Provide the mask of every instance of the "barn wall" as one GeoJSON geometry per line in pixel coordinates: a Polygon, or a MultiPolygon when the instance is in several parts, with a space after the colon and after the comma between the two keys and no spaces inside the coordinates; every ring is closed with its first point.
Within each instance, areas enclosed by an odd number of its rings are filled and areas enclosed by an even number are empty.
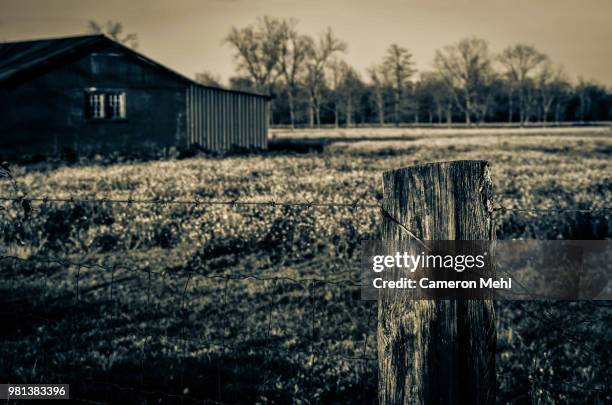
{"type": "Polygon", "coordinates": [[[241,93],[224,91],[194,85],[187,88],[187,123],[188,143],[210,151],[224,151],[240,149],[267,149],[268,118],[268,100],[263,97],[241,93]]]}
{"type": "Polygon", "coordinates": [[[124,150],[154,152],[175,145],[185,145],[187,135],[185,106],[187,82],[110,48],[106,50],[88,55],[52,71],[32,79],[15,88],[0,90],[0,155],[6,156],[29,154],[49,155],[59,153],[64,149],[71,149],[83,154],[124,150]],[[121,90],[126,92],[126,119],[118,121],[94,121],[85,118],[86,88],[121,90]]]}

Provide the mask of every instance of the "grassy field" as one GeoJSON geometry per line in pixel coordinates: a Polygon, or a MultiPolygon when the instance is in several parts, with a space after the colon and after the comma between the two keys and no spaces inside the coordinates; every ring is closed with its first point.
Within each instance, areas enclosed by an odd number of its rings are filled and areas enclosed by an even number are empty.
{"type": "MultiPolygon", "coordinates": [[[[325,141],[323,153],[296,154],[279,152],[227,158],[197,157],[183,160],[117,164],[84,164],[68,167],[12,167],[18,190],[7,178],[0,183],[0,194],[75,199],[71,202],[34,202],[32,212],[20,203],[3,202],[0,212],[1,242],[0,298],[2,314],[0,381],[70,382],[80,397],[103,401],[157,399],[171,403],[198,398],[228,403],[277,402],[374,402],[376,393],[375,304],[359,300],[359,240],[378,238],[379,211],[368,207],[287,206],[269,202],[379,203],[382,171],[425,162],[461,159],[485,159],[490,162],[498,209],[498,239],[602,239],[612,237],[612,212],[599,209],[612,207],[612,131],[608,128],[517,130],[430,130],[408,129],[273,132],[272,137],[299,141],[307,138],[325,141]],[[166,203],[172,200],[268,201],[265,205],[206,205],[166,203]],[[160,201],[154,204],[79,201],[93,198],[160,201]],[[532,208],[593,210],[588,212],[566,211],[521,211],[532,208]]],[[[592,303],[498,303],[498,359],[499,403],[596,403],[610,397],[610,308],[592,303]]]]}

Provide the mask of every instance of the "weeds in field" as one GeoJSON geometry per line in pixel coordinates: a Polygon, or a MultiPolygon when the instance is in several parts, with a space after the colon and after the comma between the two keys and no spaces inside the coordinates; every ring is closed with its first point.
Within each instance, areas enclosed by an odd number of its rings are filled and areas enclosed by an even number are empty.
{"type": "MultiPolygon", "coordinates": [[[[12,305],[19,317],[5,333],[2,357],[8,359],[0,374],[22,381],[46,380],[70,369],[93,379],[180,393],[186,389],[195,397],[237,402],[308,400],[312,402],[374,401],[376,389],[375,354],[375,305],[359,300],[358,274],[360,240],[378,238],[379,212],[374,208],[351,208],[353,202],[376,205],[381,198],[381,171],[433,160],[489,159],[497,194],[498,239],[603,239],[612,236],[612,212],[595,209],[612,206],[611,163],[609,159],[610,140],[598,136],[526,137],[476,135],[464,138],[449,137],[393,141],[333,143],[324,154],[286,155],[280,154],[97,166],[62,167],[46,172],[13,169],[22,191],[30,196],[89,199],[160,200],[157,204],[95,202],[35,202],[25,219],[23,207],[7,200],[0,204],[1,254],[15,258],[2,260],[2,295],[22,303],[15,295],[29,298],[27,307],[12,305]],[[262,205],[258,206],[163,203],[175,199],[186,200],[335,202],[349,204],[344,207],[262,205]],[[89,264],[85,266],[48,262],[48,257],[89,264]],[[580,208],[591,212],[549,210],[580,208]],[[231,278],[240,274],[261,279],[231,278]],[[516,208],[536,208],[543,211],[521,211],[516,208]],[[291,282],[312,279],[325,282],[291,282]]],[[[501,401],[538,399],[539,403],[597,401],[606,387],[610,348],[605,345],[610,308],[585,308],[585,304],[498,304],[498,355],[499,388],[501,401]],[[545,319],[529,316],[530,312],[546,314],[545,319]],[[555,384],[561,379],[572,384],[555,384]]],[[[0,195],[16,195],[11,182],[0,183],[0,195]]],[[[109,395],[107,390],[91,388],[91,395],[109,395]]]]}

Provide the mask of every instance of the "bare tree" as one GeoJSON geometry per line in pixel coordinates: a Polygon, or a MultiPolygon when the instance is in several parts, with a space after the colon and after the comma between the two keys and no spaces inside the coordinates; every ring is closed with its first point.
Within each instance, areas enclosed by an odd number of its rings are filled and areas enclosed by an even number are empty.
{"type": "MultiPolygon", "coordinates": [[[[247,75],[251,78],[259,92],[272,96],[274,86],[279,75],[278,65],[288,26],[285,20],[267,16],[258,19],[256,24],[239,29],[233,26],[224,41],[235,48],[235,58],[238,62],[238,73],[247,75]]],[[[272,101],[268,104],[268,116],[271,124],[273,120],[272,101]]]]}
{"type": "Polygon", "coordinates": [[[367,70],[372,86],[375,102],[376,110],[378,117],[379,126],[384,126],[385,122],[385,97],[386,91],[389,86],[388,74],[382,65],[376,65],[371,67],[367,70]]]}
{"type": "Polygon", "coordinates": [[[327,69],[329,73],[326,75],[328,80],[328,85],[331,95],[331,100],[334,106],[334,124],[337,129],[339,126],[339,120],[340,110],[339,106],[341,98],[340,90],[346,73],[348,68],[347,64],[344,60],[340,60],[334,57],[328,64],[327,69]]]}
{"type": "Polygon", "coordinates": [[[435,114],[437,118],[438,124],[440,124],[445,120],[448,125],[452,125],[452,112],[453,96],[443,78],[436,72],[425,72],[421,74],[421,82],[425,91],[431,95],[435,109],[435,114]]]}
{"type": "Polygon", "coordinates": [[[321,124],[320,115],[321,91],[325,84],[325,71],[332,56],[337,53],[346,51],[347,47],[345,43],[334,36],[330,27],[319,37],[317,42],[310,49],[306,64],[304,83],[308,92],[309,108],[309,126],[313,127],[316,119],[317,127],[321,124]]]}
{"type": "Polygon", "coordinates": [[[438,72],[445,82],[457,106],[465,114],[465,122],[469,125],[472,121],[472,116],[482,121],[489,101],[488,86],[493,76],[492,61],[487,42],[479,38],[473,37],[460,40],[457,44],[448,46],[436,52],[434,64],[438,72]]]}
{"type": "MultiPolygon", "coordinates": [[[[511,90],[516,90],[519,96],[519,104],[520,124],[528,123],[530,110],[535,100],[535,77],[539,68],[545,65],[548,59],[546,55],[537,51],[533,46],[522,44],[518,44],[504,49],[499,56],[499,60],[503,66],[505,75],[509,82],[511,90]]],[[[512,97],[512,91],[509,96],[512,97]]]]}
{"type": "Polygon", "coordinates": [[[397,127],[401,119],[402,104],[405,90],[411,77],[416,72],[413,68],[412,54],[409,53],[407,49],[393,43],[388,49],[384,60],[383,65],[388,74],[391,81],[394,98],[394,121],[397,127]]]}
{"type": "Polygon", "coordinates": [[[203,71],[195,74],[195,81],[201,84],[206,86],[213,87],[222,88],[220,76],[211,73],[207,71],[203,71]]]}
{"type": "Polygon", "coordinates": [[[562,117],[562,113],[564,113],[564,109],[566,106],[566,104],[570,98],[572,90],[572,86],[566,78],[556,81],[553,86],[554,90],[554,120],[556,124],[560,124],[562,117]]]}
{"type": "Polygon", "coordinates": [[[136,49],[138,48],[138,37],[137,33],[133,33],[123,34],[124,28],[122,23],[117,21],[109,20],[104,24],[101,24],[95,21],[89,20],[87,28],[87,32],[90,34],[103,34],[116,41],[131,48],[136,49]]]}
{"type": "Polygon", "coordinates": [[[516,91],[514,82],[509,79],[506,75],[502,75],[502,80],[504,81],[503,86],[503,93],[507,98],[508,112],[507,110],[508,116],[507,120],[510,125],[513,121],[514,113],[514,98],[516,91]]]}
{"type": "Polygon", "coordinates": [[[235,48],[235,57],[238,62],[237,70],[241,74],[247,75],[253,80],[259,91],[268,95],[272,94],[274,84],[279,74],[278,67],[287,30],[287,21],[268,16],[258,19],[256,24],[240,29],[233,26],[224,41],[235,48]]]}
{"type": "Polygon", "coordinates": [[[536,78],[537,93],[540,108],[539,109],[539,117],[540,121],[546,123],[556,98],[561,97],[564,90],[569,85],[567,81],[567,76],[562,67],[554,68],[550,62],[546,61],[542,67],[536,78]]]}
{"type": "Polygon", "coordinates": [[[591,108],[591,100],[590,95],[589,88],[591,84],[581,76],[578,79],[578,83],[575,88],[575,93],[578,97],[579,102],[576,118],[580,123],[584,122],[586,117],[589,113],[591,108]]]}
{"type": "Polygon", "coordinates": [[[347,65],[347,66],[341,88],[341,94],[343,95],[344,103],[345,122],[347,127],[352,127],[354,123],[353,116],[355,112],[355,105],[359,97],[363,90],[363,83],[357,71],[352,67],[347,65]]]}
{"type": "Polygon", "coordinates": [[[283,78],[287,93],[290,116],[291,128],[295,128],[295,102],[300,83],[300,77],[303,76],[306,61],[314,46],[312,38],[304,35],[300,35],[295,28],[297,21],[291,20],[286,23],[285,36],[281,46],[278,68],[283,78]]]}
{"type": "Polygon", "coordinates": [[[362,89],[363,85],[357,71],[344,61],[335,59],[329,64],[330,76],[330,88],[334,105],[335,121],[336,129],[339,125],[339,120],[340,110],[343,109],[345,120],[345,125],[350,128],[353,124],[353,116],[356,102],[362,89]]]}

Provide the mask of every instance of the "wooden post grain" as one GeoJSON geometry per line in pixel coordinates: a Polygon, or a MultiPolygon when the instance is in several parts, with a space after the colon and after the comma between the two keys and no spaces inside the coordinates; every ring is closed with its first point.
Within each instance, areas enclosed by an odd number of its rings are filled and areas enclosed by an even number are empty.
{"type": "MultiPolygon", "coordinates": [[[[492,300],[415,300],[392,298],[380,294],[378,305],[378,324],[379,404],[493,404],[495,400],[495,347],[496,341],[494,311],[492,300]]],[[[384,240],[408,240],[414,237],[424,240],[489,240],[495,237],[492,219],[492,188],[487,161],[456,161],[422,165],[386,172],[383,177],[383,219],[382,234],[384,240]]]]}

